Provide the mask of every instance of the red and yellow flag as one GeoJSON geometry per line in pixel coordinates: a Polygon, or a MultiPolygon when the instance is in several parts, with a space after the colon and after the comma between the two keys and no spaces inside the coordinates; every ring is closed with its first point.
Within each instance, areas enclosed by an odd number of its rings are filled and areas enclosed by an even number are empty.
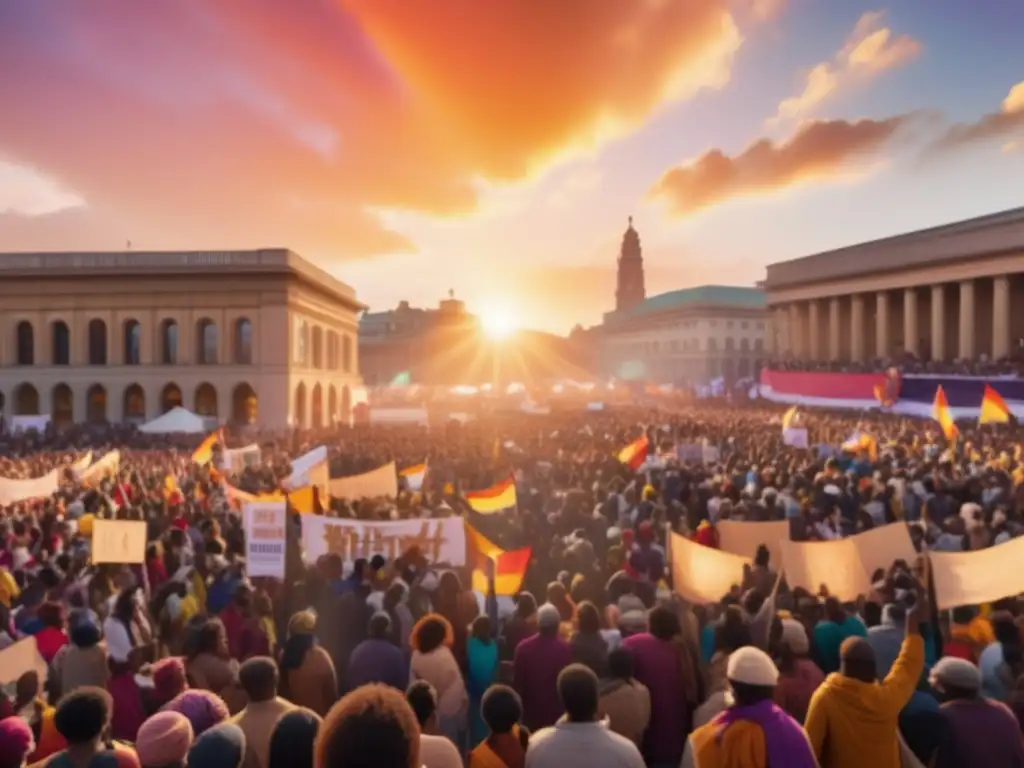
{"type": "Polygon", "coordinates": [[[499,482],[487,489],[479,491],[472,491],[465,493],[465,498],[472,510],[481,514],[491,514],[515,507],[517,503],[516,488],[514,476],[510,474],[506,479],[499,482]]]}
{"type": "Polygon", "coordinates": [[[216,430],[206,437],[197,449],[192,453],[192,461],[201,466],[209,464],[213,457],[213,448],[217,443],[222,441],[221,430],[216,430]]]}
{"type": "Polygon", "coordinates": [[[979,419],[979,424],[1004,423],[1009,423],[1010,419],[1010,411],[1006,403],[999,393],[989,385],[985,384],[979,419]]]}
{"type": "Polygon", "coordinates": [[[647,458],[649,441],[645,434],[619,451],[617,457],[619,461],[627,466],[635,473],[647,458]]]}
{"type": "Polygon", "coordinates": [[[951,442],[957,439],[959,432],[951,413],[948,404],[944,391],[941,385],[937,389],[933,406],[933,417],[940,425],[947,440],[951,442]]]}
{"type": "Polygon", "coordinates": [[[488,591],[488,579],[485,561],[489,559],[494,562],[495,576],[495,594],[506,596],[513,596],[519,592],[533,552],[529,547],[506,552],[495,545],[469,525],[465,523],[468,562],[473,565],[472,580],[472,589],[486,595],[488,591]]]}

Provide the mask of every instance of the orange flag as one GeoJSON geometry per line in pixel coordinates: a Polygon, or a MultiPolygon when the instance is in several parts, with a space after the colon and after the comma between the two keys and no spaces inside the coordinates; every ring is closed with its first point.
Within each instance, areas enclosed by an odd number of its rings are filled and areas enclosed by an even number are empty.
{"type": "Polygon", "coordinates": [[[940,384],[937,389],[933,406],[933,418],[938,421],[947,440],[952,442],[957,439],[959,432],[951,413],[948,404],[944,391],[940,384]]]}
{"type": "Polygon", "coordinates": [[[979,424],[1002,423],[1009,423],[1010,419],[1010,411],[1006,403],[1000,394],[993,388],[989,385],[985,384],[979,419],[979,424]]]}
{"type": "Polygon", "coordinates": [[[511,551],[505,551],[498,547],[469,525],[465,523],[468,562],[473,565],[472,580],[472,589],[486,595],[488,590],[488,578],[485,561],[489,559],[494,562],[495,578],[495,594],[506,596],[513,596],[519,592],[533,552],[529,547],[511,551]]]}
{"type": "Polygon", "coordinates": [[[619,451],[617,457],[620,462],[626,465],[635,473],[647,458],[649,440],[645,434],[619,451]]]}

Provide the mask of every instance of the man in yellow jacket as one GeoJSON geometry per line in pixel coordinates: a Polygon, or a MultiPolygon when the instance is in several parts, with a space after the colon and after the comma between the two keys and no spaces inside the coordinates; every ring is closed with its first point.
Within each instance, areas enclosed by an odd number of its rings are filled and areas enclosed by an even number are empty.
{"type": "Polygon", "coordinates": [[[863,637],[848,638],[841,647],[841,671],[828,676],[812,696],[804,725],[815,754],[822,768],[901,768],[898,716],[915,691],[924,667],[924,643],[919,626],[928,614],[926,593],[918,585],[913,606],[906,615],[906,633],[899,656],[884,681],[878,683],[874,653],[863,637]]]}

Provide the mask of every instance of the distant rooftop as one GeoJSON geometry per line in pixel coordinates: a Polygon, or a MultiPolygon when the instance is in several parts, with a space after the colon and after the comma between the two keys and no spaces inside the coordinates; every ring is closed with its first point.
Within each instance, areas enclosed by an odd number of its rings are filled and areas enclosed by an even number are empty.
{"type": "Polygon", "coordinates": [[[720,308],[734,308],[750,310],[764,310],[767,305],[764,292],[757,288],[734,286],[705,285],[663,293],[648,298],[640,304],[627,310],[605,313],[605,321],[613,322],[641,317],[671,310],[695,307],[720,308]]]}

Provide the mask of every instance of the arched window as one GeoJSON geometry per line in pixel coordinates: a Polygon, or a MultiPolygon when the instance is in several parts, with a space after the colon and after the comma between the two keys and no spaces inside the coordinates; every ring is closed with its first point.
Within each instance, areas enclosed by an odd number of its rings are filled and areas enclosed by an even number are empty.
{"type": "Polygon", "coordinates": [[[725,351],[730,352],[734,351],[734,341],[733,337],[727,337],[725,341],[725,351]]]}
{"type": "Polygon", "coordinates": [[[196,331],[196,363],[203,365],[217,365],[218,348],[217,327],[209,318],[203,318],[197,322],[196,331]]]}
{"type": "Polygon", "coordinates": [[[740,344],[740,349],[741,353],[746,354],[750,351],[750,341],[746,338],[742,338],[740,344]]]}
{"type": "Polygon", "coordinates": [[[22,321],[17,325],[16,332],[16,341],[17,365],[22,366],[29,366],[34,365],[34,329],[31,323],[27,321],[22,321]]]}
{"type": "Polygon", "coordinates": [[[145,420],[146,410],[145,393],[142,387],[138,384],[132,384],[125,389],[123,396],[123,415],[126,420],[139,421],[145,420]]]}
{"type": "Polygon", "coordinates": [[[312,331],[312,366],[317,369],[323,368],[323,332],[321,326],[315,326],[312,331]]]}
{"type": "Polygon", "coordinates": [[[168,383],[163,389],[161,395],[161,414],[167,413],[177,407],[181,407],[183,402],[180,388],[175,383],[168,383]]]}
{"type": "Polygon", "coordinates": [[[53,323],[51,330],[52,364],[55,366],[65,366],[70,365],[70,333],[68,325],[64,321],[58,320],[53,323]]]}
{"type": "Polygon", "coordinates": [[[218,414],[218,394],[216,389],[210,383],[201,383],[196,389],[194,397],[194,412],[200,416],[211,417],[216,417],[218,414]]]}
{"type": "Polygon", "coordinates": [[[305,428],[306,424],[306,391],[305,384],[300,382],[295,391],[294,397],[293,422],[293,426],[300,428],[305,428]]]}
{"type": "Polygon", "coordinates": [[[344,373],[352,373],[352,344],[350,336],[345,334],[342,340],[342,369],[344,373]]]}
{"type": "Polygon", "coordinates": [[[105,388],[99,384],[94,384],[87,392],[87,419],[89,423],[97,424],[107,422],[107,393],[105,388]]]}
{"type": "Polygon", "coordinates": [[[235,323],[234,340],[234,349],[233,360],[235,364],[247,365],[252,363],[252,355],[253,335],[251,322],[246,318],[238,318],[235,323]]]}
{"type": "Polygon", "coordinates": [[[123,353],[125,365],[139,365],[141,362],[141,327],[138,321],[131,319],[124,323],[124,346],[123,353]]]}
{"type": "Polygon", "coordinates": [[[165,365],[173,365],[178,363],[178,326],[177,322],[171,319],[166,319],[161,325],[161,363],[165,365]]]}
{"type": "Polygon", "coordinates": [[[73,400],[73,394],[71,389],[66,383],[62,383],[55,386],[52,392],[51,412],[51,419],[54,424],[58,426],[70,426],[74,424],[73,400]]]}
{"type": "Polygon", "coordinates": [[[232,397],[232,420],[239,425],[255,424],[258,416],[258,402],[255,392],[249,384],[243,382],[235,387],[232,397]]]}
{"type": "Polygon", "coordinates": [[[38,392],[32,384],[28,383],[22,383],[15,391],[14,415],[40,415],[40,405],[38,392]]]}
{"type": "Polygon", "coordinates": [[[105,322],[100,319],[92,319],[88,325],[88,359],[89,365],[107,365],[107,327],[105,322]]]}

